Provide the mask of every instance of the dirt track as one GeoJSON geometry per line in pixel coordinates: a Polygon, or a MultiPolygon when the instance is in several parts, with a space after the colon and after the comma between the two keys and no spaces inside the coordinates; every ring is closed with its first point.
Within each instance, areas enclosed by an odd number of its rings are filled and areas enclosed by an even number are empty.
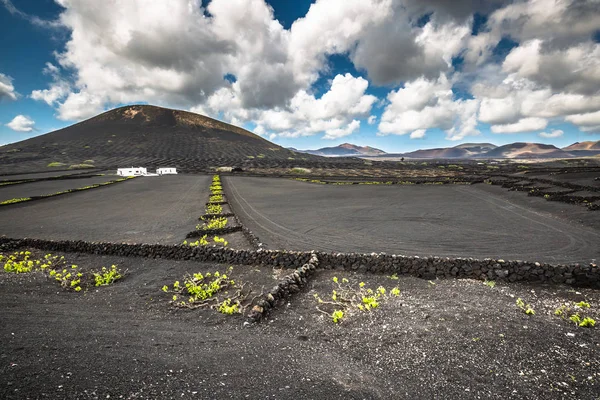
{"type": "Polygon", "coordinates": [[[22,237],[140,243],[180,243],[198,222],[198,218],[204,211],[204,204],[209,193],[210,176],[176,175],[160,177],[143,177],[97,189],[6,207],[0,209],[0,234],[12,237],[22,237]]]}
{"type": "Polygon", "coordinates": [[[482,185],[408,185],[404,186],[366,185],[333,186],[312,184],[285,179],[226,177],[224,180],[229,200],[238,216],[269,248],[347,252],[382,252],[410,255],[460,256],[464,257],[518,259],[556,263],[587,262],[600,258],[600,231],[559,218],[552,214],[554,205],[545,203],[544,208],[535,208],[508,200],[501,189],[493,191],[482,185]]]}

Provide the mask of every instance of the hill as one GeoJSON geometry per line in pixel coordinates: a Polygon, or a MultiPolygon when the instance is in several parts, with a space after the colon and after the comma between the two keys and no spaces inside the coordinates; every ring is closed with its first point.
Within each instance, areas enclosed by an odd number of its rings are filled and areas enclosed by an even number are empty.
{"type": "Polygon", "coordinates": [[[517,142],[498,147],[482,155],[487,158],[568,158],[573,156],[569,153],[552,145],[536,143],[517,142]]]}
{"type": "Polygon", "coordinates": [[[120,166],[142,165],[151,168],[169,165],[192,170],[221,165],[235,165],[253,160],[285,160],[298,158],[313,159],[314,156],[294,153],[244,129],[199,114],[147,105],[133,105],[114,109],[87,120],[47,134],[2,147],[0,154],[0,165],[28,163],[32,168],[44,168],[51,162],[69,165],[85,163],[104,168],[114,168],[120,166]]]}
{"type": "Polygon", "coordinates": [[[315,150],[298,150],[291,148],[289,149],[309,154],[324,156],[335,156],[339,157],[350,156],[373,156],[386,154],[386,152],[382,150],[368,146],[359,146],[349,143],[345,143],[334,147],[326,147],[315,150]]]}
{"type": "Polygon", "coordinates": [[[598,141],[590,141],[578,142],[574,143],[569,146],[563,148],[563,150],[568,151],[572,151],[591,150],[600,151],[600,140],[598,141]]]}
{"type": "Polygon", "coordinates": [[[439,158],[443,159],[448,158],[469,158],[479,156],[486,153],[491,150],[495,149],[498,146],[488,143],[465,143],[453,147],[443,148],[423,149],[402,154],[402,156],[412,158],[439,158]]]}

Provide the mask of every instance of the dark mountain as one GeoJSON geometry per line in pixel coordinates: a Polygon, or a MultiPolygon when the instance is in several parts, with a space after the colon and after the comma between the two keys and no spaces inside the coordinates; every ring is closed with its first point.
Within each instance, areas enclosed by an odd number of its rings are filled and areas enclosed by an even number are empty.
{"type": "Polygon", "coordinates": [[[34,163],[36,167],[45,167],[51,162],[68,164],[93,164],[99,167],[110,167],[139,165],[151,167],[172,165],[190,169],[224,165],[237,165],[243,162],[294,159],[300,157],[308,160],[319,157],[294,153],[244,129],[210,118],[189,112],[146,105],[134,105],[115,109],[74,125],[40,136],[2,147],[0,154],[0,164],[34,163]]]}
{"type": "Polygon", "coordinates": [[[382,155],[387,153],[382,150],[368,146],[359,146],[349,143],[345,143],[334,147],[326,147],[315,150],[293,150],[310,154],[324,156],[369,156],[382,155]]]}

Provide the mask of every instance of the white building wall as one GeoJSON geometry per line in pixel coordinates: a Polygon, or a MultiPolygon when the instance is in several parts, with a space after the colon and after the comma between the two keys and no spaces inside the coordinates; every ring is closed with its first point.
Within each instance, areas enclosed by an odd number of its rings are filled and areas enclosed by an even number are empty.
{"type": "Polygon", "coordinates": [[[156,172],[156,173],[160,175],[171,174],[177,174],[176,168],[169,167],[167,168],[158,168],[156,172]]]}
{"type": "Polygon", "coordinates": [[[139,176],[146,175],[147,173],[147,169],[142,167],[133,167],[129,168],[120,168],[117,170],[117,174],[121,176],[139,176]]]}

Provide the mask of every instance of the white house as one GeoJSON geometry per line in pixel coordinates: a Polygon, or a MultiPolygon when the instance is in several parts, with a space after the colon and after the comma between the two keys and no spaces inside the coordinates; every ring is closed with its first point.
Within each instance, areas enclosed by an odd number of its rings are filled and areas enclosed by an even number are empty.
{"type": "Polygon", "coordinates": [[[177,174],[176,168],[157,168],[156,172],[158,175],[173,174],[177,174]]]}
{"type": "Polygon", "coordinates": [[[139,167],[132,167],[130,168],[118,168],[117,173],[118,175],[123,176],[140,176],[147,175],[147,168],[139,167]]]}

